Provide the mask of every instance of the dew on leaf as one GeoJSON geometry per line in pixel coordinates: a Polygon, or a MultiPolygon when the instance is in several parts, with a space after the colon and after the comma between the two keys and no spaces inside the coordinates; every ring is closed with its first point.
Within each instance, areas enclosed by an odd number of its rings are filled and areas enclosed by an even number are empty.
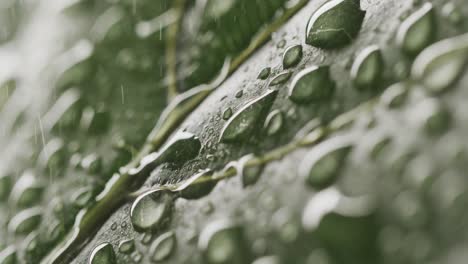
{"type": "Polygon", "coordinates": [[[171,254],[175,251],[176,245],[176,237],[174,232],[170,231],[159,236],[153,243],[150,248],[151,260],[154,262],[160,262],[169,258],[171,254]]]}
{"type": "Polygon", "coordinates": [[[446,91],[459,77],[465,68],[468,55],[468,34],[462,35],[440,41],[423,50],[414,62],[411,73],[412,78],[423,83],[426,88],[431,92],[436,93],[446,91]]]}
{"type": "Polygon", "coordinates": [[[17,207],[22,208],[26,208],[34,205],[40,202],[42,198],[44,190],[44,186],[40,183],[38,181],[34,175],[30,172],[26,171],[16,183],[13,188],[10,195],[11,195],[10,199],[14,202],[17,207]]]}
{"type": "Polygon", "coordinates": [[[204,228],[199,238],[199,248],[202,250],[205,261],[209,264],[242,264],[249,263],[250,259],[250,252],[246,244],[242,226],[237,225],[227,221],[211,222],[207,227],[204,228]]]}
{"type": "Polygon", "coordinates": [[[18,263],[17,252],[14,246],[10,246],[0,251],[0,263],[3,264],[14,264],[18,263]]]}
{"type": "Polygon", "coordinates": [[[360,9],[360,0],[332,0],[323,5],[313,14],[308,22],[306,30],[306,43],[319,48],[328,49],[334,49],[343,47],[351,43],[358,35],[362,25],[366,12],[360,9]]]}
{"type": "Polygon", "coordinates": [[[305,104],[315,102],[321,102],[330,99],[334,92],[335,88],[335,82],[331,79],[330,75],[330,71],[328,66],[312,66],[305,69],[298,73],[294,78],[291,84],[289,91],[289,99],[298,104],[305,104]]]}
{"type": "Polygon", "coordinates": [[[270,90],[266,93],[257,99],[250,102],[233,115],[228,121],[224,127],[221,133],[220,140],[221,142],[230,143],[234,142],[245,141],[249,139],[256,130],[257,127],[262,124],[277,95],[278,92],[270,90]]]}
{"type": "Polygon", "coordinates": [[[246,187],[255,184],[259,179],[264,168],[264,164],[253,165],[248,163],[255,159],[255,157],[253,154],[249,154],[239,159],[238,164],[238,169],[241,174],[241,178],[243,187],[246,187]]]}
{"type": "Polygon", "coordinates": [[[351,143],[349,142],[349,138],[343,137],[338,137],[326,141],[319,144],[306,154],[299,167],[299,174],[312,188],[322,189],[334,183],[340,172],[343,169],[347,156],[351,149],[351,143]]]}
{"type": "Polygon", "coordinates": [[[265,121],[264,128],[268,136],[272,136],[275,135],[283,128],[284,116],[283,112],[279,110],[273,110],[267,117],[265,121]]]}
{"type": "Polygon", "coordinates": [[[377,46],[370,46],[365,49],[359,54],[354,63],[351,69],[351,77],[356,87],[361,89],[372,88],[376,85],[381,78],[384,68],[384,63],[382,54],[380,50],[377,46]]]}
{"type": "Polygon", "coordinates": [[[134,239],[128,239],[120,241],[119,246],[119,252],[123,254],[129,254],[134,251],[135,247],[134,239]]]}
{"type": "Polygon", "coordinates": [[[8,226],[9,231],[14,234],[21,235],[26,235],[33,231],[40,223],[42,219],[42,208],[35,207],[33,208],[25,209],[14,216],[11,220],[8,226]]]}
{"type": "Polygon", "coordinates": [[[114,250],[111,244],[109,243],[102,243],[93,249],[88,262],[90,264],[116,264],[117,262],[114,250]]]}
{"type": "Polygon", "coordinates": [[[397,43],[405,53],[411,56],[415,56],[434,41],[436,37],[436,15],[433,7],[431,3],[426,3],[418,10],[412,14],[404,21],[403,21],[398,30],[396,38],[397,43]]]}
{"type": "Polygon", "coordinates": [[[226,111],[225,109],[222,116],[224,120],[228,120],[232,115],[233,114],[232,110],[233,109],[229,107],[228,109],[227,107],[226,111]]]}
{"type": "Polygon", "coordinates": [[[295,66],[301,61],[303,54],[302,45],[298,44],[298,45],[291,46],[286,49],[283,55],[283,68],[285,69],[290,68],[295,66]]]}
{"type": "Polygon", "coordinates": [[[171,213],[173,201],[172,196],[168,191],[158,189],[149,191],[141,195],[136,199],[131,208],[130,219],[131,217],[132,224],[135,229],[140,232],[150,232],[160,228],[163,223],[171,217],[171,213]]]}
{"type": "Polygon", "coordinates": [[[270,75],[271,71],[271,68],[269,67],[265,67],[267,68],[263,68],[258,75],[258,79],[262,80],[266,80],[270,75]]]}
{"type": "Polygon", "coordinates": [[[390,108],[395,108],[400,107],[404,103],[407,98],[408,94],[407,83],[403,83],[399,82],[401,83],[396,83],[392,85],[385,90],[381,96],[381,100],[384,105],[390,108]]]}
{"type": "Polygon", "coordinates": [[[269,86],[274,86],[285,83],[286,82],[291,78],[292,74],[293,73],[289,71],[285,71],[278,74],[270,81],[269,86]]]}
{"type": "Polygon", "coordinates": [[[198,199],[207,195],[211,192],[218,182],[212,178],[212,170],[205,170],[198,173],[191,177],[187,180],[180,186],[175,190],[179,192],[180,197],[187,199],[198,199]]]}

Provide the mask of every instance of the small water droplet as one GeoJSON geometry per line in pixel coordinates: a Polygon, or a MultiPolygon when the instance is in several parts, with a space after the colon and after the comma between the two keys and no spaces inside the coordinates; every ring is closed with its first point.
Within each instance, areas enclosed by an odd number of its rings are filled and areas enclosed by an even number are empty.
{"type": "Polygon", "coordinates": [[[396,108],[401,106],[406,100],[408,95],[407,84],[405,83],[396,83],[387,88],[383,93],[381,97],[381,100],[384,105],[390,108],[396,108]]]}
{"type": "Polygon", "coordinates": [[[277,48],[284,48],[286,44],[286,40],[285,39],[281,39],[277,44],[277,48]]]}
{"type": "Polygon", "coordinates": [[[258,75],[258,79],[262,80],[266,80],[269,76],[271,72],[271,67],[265,67],[267,68],[263,68],[258,75]]]}
{"type": "Polygon", "coordinates": [[[119,246],[119,252],[125,254],[129,254],[134,251],[135,247],[134,239],[125,239],[127,240],[120,241],[119,246]]]}
{"type": "Polygon", "coordinates": [[[328,66],[312,66],[305,69],[298,73],[294,78],[291,84],[289,92],[289,98],[294,102],[300,104],[305,104],[313,102],[321,102],[330,99],[334,92],[335,88],[335,83],[330,77],[330,72],[328,66]]]}
{"type": "Polygon", "coordinates": [[[229,107],[229,108],[226,109],[223,113],[223,118],[224,120],[228,120],[232,115],[233,114],[232,110],[233,109],[229,107]]]}
{"type": "Polygon", "coordinates": [[[10,199],[12,201],[15,203],[17,207],[22,208],[26,208],[37,204],[41,201],[44,191],[44,187],[30,171],[26,171],[16,183],[13,188],[10,199]]]}
{"type": "Polygon", "coordinates": [[[307,24],[306,35],[306,43],[319,48],[329,49],[340,48],[352,42],[358,35],[362,25],[366,12],[360,9],[360,0],[332,0],[321,6],[312,16],[307,24]]]}
{"type": "Polygon", "coordinates": [[[278,74],[270,81],[269,86],[274,86],[285,83],[286,82],[291,78],[292,74],[293,73],[289,71],[285,71],[278,74]]]}
{"type": "Polygon", "coordinates": [[[238,90],[240,91],[236,92],[235,97],[237,98],[241,98],[243,95],[243,90],[238,90]]]}
{"type": "Polygon", "coordinates": [[[135,201],[132,206],[130,215],[133,226],[136,230],[140,232],[147,231],[153,231],[161,227],[161,224],[170,217],[170,212],[171,214],[173,200],[172,199],[172,195],[167,191],[158,189],[149,191],[139,196],[135,201]]]}
{"type": "Polygon", "coordinates": [[[180,186],[175,190],[179,192],[180,197],[187,199],[198,199],[207,195],[211,192],[218,182],[212,179],[212,170],[205,170],[196,174],[187,180],[180,186]]]}
{"type": "Polygon", "coordinates": [[[102,167],[102,160],[97,154],[93,153],[83,158],[81,162],[81,167],[85,170],[90,174],[96,174],[100,172],[102,167]]]}
{"type": "Polygon", "coordinates": [[[380,50],[377,46],[370,46],[365,49],[359,54],[354,63],[351,70],[351,77],[355,85],[360,89],[371,88],[376,85],[381,78],[383,71],[384,63],[382,54],[380,50]]]}
{"type": "Polygon", "coordinates": [[[141,239],[141,243],[145,245],[146,245],[150,244],[153,240],[154,237],[152,233],[144,233],[141,239]]]}
{"type": "Polygon", "coordinates": [[[174,251],[176,247],[176,237],[174,232],[170,231],[159,236],[153,243],[150,249],[151,259],[151,260],[155,262],[159,262],[167,259],[174,251]]]}
{"type": "Polygon", "coordinates": [[[293,46],[288,47],[284,53],[283,58],[283,68],[285,69],[290,68],[295,66],[301,61],[303,54],[302,45],[298,44],[293,46]]]}
{"type": "Polygon", "coordinates": [[[117,263],[115,253],[113,248],[111,244],[109,243],[103,243],[93,249],[88,262],[90,264],[113,264],[117,263]]]}
{"type": "Polygon", "coordinates": [[[241,141],[245,141],[250,138],[255,131],[258,126],[262,124],[277,95],[277,91],[271,91],[271,90],[266,93],[257,99],[250,102],[232,116],[224,127],[221,134],[220,139],[221,142],[229,143],[234,142],[241,141]]]}
{"type": "Polygon", "coordinates": [[[78,208],[83,208],[90,204],[93,201],[94,195],[93,189],[90,187],[83,187],[76,191],[72,196],[73,205],[74,205],[78,208]]]}
{"type": "Polygon", "coordinates": [[[3,201],[5,201],[8,197],[12,188],[13,181],[10,175],[1,175],[0,178],[0,202],[3,201]]]}
{"type": "Polygon", "coordinates": [[[397,43],[402,49],[405,53],[411,56],[415,56],[434,41],[436,37],[436,17],[434,9],[431,3],[426,3],[418,10],[412,14],[404,21],[402,23],[397,33],[396,39],[397,43]]]}

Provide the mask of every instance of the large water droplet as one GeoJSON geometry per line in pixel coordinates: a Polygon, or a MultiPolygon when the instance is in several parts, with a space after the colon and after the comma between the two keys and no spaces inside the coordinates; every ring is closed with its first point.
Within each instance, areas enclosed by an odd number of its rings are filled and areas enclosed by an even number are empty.
{"type": "Polygon", "coordinates": [[[9,246],[0,252],[0,263],[3,264],[16,264],[17,262],[17,255],[16,250],[14,246],[9,246]]]}
{"type": "Polygon", "coordinates": [[[438,42],[425,49],[416,59],[413,65],[411,74],[413,79],[421,81],[428,90],[436,93],[444,91],[450,87],[459,77],[462,73],[467,63],[468,53],[468,34],[465,34],[438,42]]]}
{"type": "Polygon", "coordinates": [[[340,48],[349,44],[357,37],[362,26],[365,15],[365,11],[360,9],[360,0],[332,0],[322,6],[313,14],[308,23],[306,31],[306,43],[319,48],[329,49],[340,48]]]}
{"type": "Polygon", "coordinates": [[[29,209],[23,210],[13,217],[9,223],[8,228],[10,232],[19,235],[24,235],[28,234],[34,230],[40,223],[42,218],[42,213],[43,209],[38,207],[34,207],[29,209]]]}
{"type": "Polygon", "coordinates": [[[273,110],[267,117],[265,121],[264,128],[266,132],[267,135],[270,136],[277,134],[283,127],[284,116],[281,110],[273,110]]]}
{"type": "Polygon", "coordinates": [[[89,258],[88,264],[113,264],[117,263],[115,253],[113,248],[111,244],[109,243],[105,243],[101,244],[95,248],[93,250],[89,258]]]}
{"type": "Polygon", "coordinates": [[[408,84],[404,83],[396,83],[387,88],[381,96],[381,100],[384,105],[390,108],[396,108],[400,106],[404,103],[407,98],[408,93],[408,89],[407,88],[408,84]]]}
{"type": "Polygon", "coordinates": [[[409,16],[401,25],[397,33],[397,37],[396,39],[397,43],[402,49],[405,53],[411,56],[415,56],[434,41],[436,37],[436,16],[433,7],[431,3],[426,3],[418,10],[409,16]]]}
{"type": "Polygon", "coordinates": [[[173,201],[172,196],[168,191],[158,189],[158,190],[149,191],[139,196],[135,201],[132,206],[130,215],[133,226],[136,230],[140,232],[147,231],[153,231],[161,227],[164,221],[168,219],[171,213],[173,201]]]}
{"type": "Polygon", "coordinates": [[[180,197],[187,199],[198,199],[207,195],[211,192],[218,182],[212,179],[212,170],[205,170],[198,173],[187,180],[179,187],[175,190],[179,191],[180,197]]]}
{"type": "Polygon", "coordinates": [[[362,51],[358,56],[355,61],[352,67],[351,72],[351,77],[354,83],[357,87],[361,89],[370,88],[378,83],[383,73],[384,63],[382,54],[380,50],[377,46],[370,46],[362,51]]]}
{"type": "Polygon", "coordinates": [[[228,221],[221,221],[219,222],[210,223],[202,232],[199,239],[199,247],[203,252],[206,263],[213,264],[242,264],[249,263],[250,255],[243,233],[243,228],[228,221]]]}
{"type": "Polygon", "coordinates": [[[169,231],[159,236],[153,243],[150,249],[151,259],[151,260],[155,262],[159,262],[167,259],[174,252],[176,245],[176,240],[175,233],[171,231],[169,231]]]}
{"type": "Polygon", "coordinates": [[[329,66],[312,66],[305,69],[298,73],[294,78],[291,84],[291,87],[289,91],[289,98],[294,102],[299,104],[303,104],[315,102],[321,102],[330,99],[334,92],[335,88],[335,83],[330,77],[329,66]]]}
{"type": "Polygon", "coordinates": [[[232,116],[227,123],[223,129],[220,137],[220,141],[228,143],[233,142],[241,141],[245,141],[249,139],[255,131],[258,126],[262,124],[277,95],[277,91],[272,91],[270,90],[259,98],[251,102],[246,105],[232,116]]]}
{"type": "Polygon", "coordinates": [[[298,44],[287,48],[283,56],[283,68],[285,69],[290,68],[295,66],[301,61],[303,54],[302,45],[298,44]]]}
{"type": "Polygon", "coordinates": [[[318,145],[308,152],[302,161],[299,170],[299,174],[311,187],[321,189],[326,187],[332,184],[338,176],[342,168],[343,169],[345,160],[351,148],[351,145],[348,138],[344,137],[339,137],[328,140],[318,145]]]}

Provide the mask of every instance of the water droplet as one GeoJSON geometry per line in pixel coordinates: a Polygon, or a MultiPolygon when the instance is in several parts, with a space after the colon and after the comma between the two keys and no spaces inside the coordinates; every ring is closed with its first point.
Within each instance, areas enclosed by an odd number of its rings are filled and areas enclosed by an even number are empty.
{"type": "Polygon", "coordinates": [[[142,244],[146,245],[150,244],[153,240],[154,237],[152,233],[144,233],[142,237],[141,242],[142,244]]]}
{"type": "Polygon", "coordinates": [[[72,196],[73,205],[74,205],[78,208],[83,208],[90,204],[93,201],[94,195],[93,189],[90,187],[83,187],[76,191],[72,196]]]}
{"type": "Polygon", "coordinates": [[[243,95],[243,90],[238,90],[240,91],[236,92],[235,97],[237,98],[241,98],[243,95]]]}
{"type": "Polygon", "coordinates": [[[88,262],[90,264],[113,264],[117,263],[115,253],[113,248],[111,244],[109,243],[103,243],[93,249],[88,262]]]}
{"type": "Polygon", "coordinates": [[[17,255],[16,250],[14,246],[10,246],[0,251],[0,263],[3,264],[16,264],[18,260],[17,259],[17,255]]]}
{"type": "Polygon", "coordinates": [[[265,67],[267,68],[263,68],[258,75],[258,79],[265,80],[268,78],[271,72],[271,67],[265,67]]]}
{"type": "Polygon", "coordinates": [[[139,167],[130,169],[128,173],[131,175],[148,175],[158,166],[164,163],[170,163],[180,165],[196,157],[201,149],[201,143],[198,137],[188,132],[179,132],[158,152],[154,152],[144,157],[140,162],[139,167]]]}
{"type": "Polygon", "coordinates": [[[56,138],[49,141],[40,153],[38,158],[38,162],[43,169],[49,169],[49,172],[55,172],[60,169],[64,167],[66,158],[65,159],[66,153],[65,148],[62,140],[57,138],[56,138]]]}
{"type": "Polygon", "coordinates": [[[142,254],[140,252],[136,251],[131,254],[131,259],[132,259],[134,263],[140,263],[142,259],[142,254]]]}
{"type": "Polygon", "coordinates": [[[277,48],[284,48],[286,44],[286,40],[285,39],[281,39],[277,44],[277,48]]]}
{"type": "Polygon", "coordinates": [[[246,187],[255,184],[259,179],[264,168],[264,164],[253,165],[247,163],[249,163],[256,158],[253,154],[249,154],[239,159],[238,164],[238,169],[241,174],[242,183],[243,187],[246,187]]]}
{"type": "Polygon", "coordinates": [[[165,260],[174,252],[176,245],[176,237],[174,232],[170,231],[159,236],[153,243],[150,249],[151,259],[151,260],[155,262],[159,262],[165,260]]]}
{"type": "Polygon", "coordinates": [[[283,68],[285,69],[290,68],[295,66],[301,61],[303,54],[302,45],[298,44],[293,46],[288,47],[284,53],[283,58],[283,68]]]}
{"type": "Polygon", "coordinates": [[[270,90],[259,98],[250,102],[232,116],[224,127],[220,137],[220,141],[228,143],[240,141],[245,141],[250,138],[255,131],[258,126],[262,123],[273,103],[276,97],[278,92],[270,90]]]}
{"type": "Polygon", "coordinates": [[[232,115],[233,114],[232,110],[233,109],[229,107],[229,108],[226,109],[223,113],[223,118],[224,120],[228,120],[232,115]]]}
{"type": "Polygon", "coordinates": [[[242,264],[249,263],[250,257],[250,253],[246,244],[243,232],[243,228],[228,221],[220,221],[218,222],[210,223],[202,232],[199,239],[199,246],[204,254],[205,261],[210,264],[242,264]]]}
{"type": "Polygon", "coordinates": [[[217,183],[212,177],[212,170],[205,170],[196,174],[184,182],[181,186],[176,189],[179,193],[181,198],[190,199],[198,199],[207,195],[213,190],[217,183]]]}
{"type": "Polygon", "coordinates": [[[340,171],[344,166],[345,159],[350,151],[351,147],[349,140],[350,139],[342,137],[344,138],[334,138],[321,143],[308,152],[302,161],[299,170],[299,174],[311,187],[321,189],[327,187],[333,183],[338,176],[340,171]]]}
{"type": "Polygon", "coordinates": [[[433,112],[431,112],[426,121],[424,125],[424,127],[426,131],[429,135],[436,136],[443,134],[449,129],[452,122],[452,119],[451,114],[448,109],[440,105],[438,105],[438,107],[433,109],[433,112]]]}
{"type": "Polygon", "coordinates": [[[265,130],[267,135],[271,136],[276,134],[282,129],[283,125],[284,116],[281,110],[273,110],[267,117],[265,121],[264,128],[265,130]]]}
{"type": "Polygon", "coordinates": [[[362,25],[366,12],[360,9],[360,0],[332,0],[321,6],[312,16],[307,24],[306,35],[306,43],[319,48],[329,49],[340,48],[352,42],[358,35],[362,25]]]}
{"type": "Polygon", "coordinates": [[[456,26],[458,26],[462,24],[464,19],[464,16],[459,7],[453,3],[449,2],[450,3],[447,3],[443,6],[442,11],[443,16],[451,23],[456,26]]]}
{"type": "Polygon", "coordinates": [[[289,71],[285,71],[278,74],[270,81],[269,86],[274,86],[285,83],[286,82],[291,78],[292,74],[293,73],[289,71]]]}
{"type": "Polygon", "coordinates": [[[413,65],[411,74],[412,74],[413,79],[421,81],[428,90],[435,93],[441,92],[446,90],[459,78],[465,67],[468,56],[468,34],[464,34],[453,38],[443,40],[432,45],[424,50],[416,59],[413,65]]]}
{"type": "Polygon", "coordinates": [[[31,172],[27,171],[21,177],[16,183],[13,188],[11,192],[11,200],[20,208],[26,208],[35,205],[41,201],[44,190],[44,186],[38,182],[35,176],[31,172]]]}
{"type": "Polygon", "coordinates": [[[365,49],[359,54],[354,63],[351,70],[351,77],[356,87],[363,89],[364,88],[372,88],[372,86],[376,85],[381,78],[383,72],[384,64],[383,58],[382,54],[380,50],[377,46],[370,46],[365,49]]]}
{"type": "Polygon", "coordinates": [[[153,231],[161,227],[161,226],[165,220],[170,217],[171,212],[173,203],[172,196],[168,191],[157,189],[159,190],[155,190],[149,191],[139,196],[135,201],[132,206],[130,215],[133,226],[136,230],[140,232],[147,231],[153,231]]]}
{"type": "Polygon", "coordinates": [[[405,53],[411,56],[415,56],[434,41],[436,37],[436,17],[435,12],[431,3],[426,3],[418,10],[409,16],[401,25],[397,33],[396,39],[397,43],[402,49],[405,53]]]}
{"type": "Polygon", "coordinates": [[[28,234],[34,230],[40,223],[42,218],[42,213],[43,209],[38,207],[28,209],[24,210],[15,215],[11,220],[8,226],[9,232],[20,235],[24,235],[28,234]]]}
{"type": "Polygon", "coordinates": [[[296,75],[293,80],[290,87],[289,94],[289,98],[294,102],[300,104],[305,104],[313,102],[321,102],[330,99],[334,92],[335,88],[335,83],[330,77],[329,66],[313,66],[303,70],[296,75]]]}
{"type": "Polygon", "coordinates": [[[115,222],[113,222],[111,226],[111,230],[114,231],[117,229],[117,223],[115,222]]]}
{"type": "Polygon", "coordinates": [[[119,246],[119,252],[125,254],[129,254],[134,251],[135,247],[134,239],[125,239],[127,240],[120,241],[119,246]]]}
{"type": "Polygon", "coordinates": [[[407,88],[407,84],[405,83],[396,83],[387,88],[383,93],[381,97],[381,100],[383,104],[390,108],[396,108],[400,106],[406,101],[408,94],[407,88]]]}
{"type": "Polygon", "coordinates": [[[97,154],[93,153],[94,154],[91,154],[82,159],[81,163],[81,167],[86,170],[89,174],[96,174],[100,172],[102,167],[102,160],[97,154]]]}
{"type": "Polygon", "coordinates": [[[110,127],[111,123],[111,114],[107,111],[100,109],[96,111],[89,107],[84,110],[82,115],[81,126],[89,133],[93,135],[103,134],[103,133],[107,132],[110,127]]]}
{"type": "Polygon", "coordinates": [[[5,201],[8,197],[10,193],[12,186],[12,179],[10,175],[3,175],[1,176],[0,177],[0,201],[5,201]]]}

